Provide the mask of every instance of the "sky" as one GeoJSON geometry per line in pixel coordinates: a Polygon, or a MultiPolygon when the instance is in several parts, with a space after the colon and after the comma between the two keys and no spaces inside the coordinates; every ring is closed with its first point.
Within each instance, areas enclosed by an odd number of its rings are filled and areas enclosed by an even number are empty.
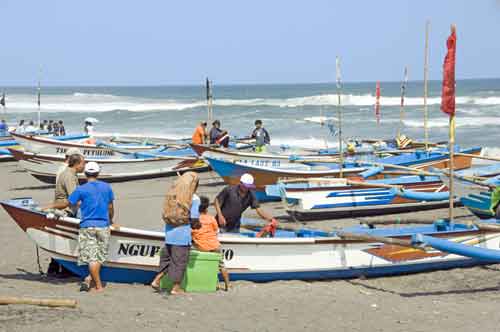
{"type": "Polygon", "coordinates": [[[0,29],[2,36],[0,47],[0,86],[31,86],[41,77],[44,86],[143,85],[184,85],[201,84],[207,75],[217,84],[293,83],[332,82],[335,78],[335,55],[341,57],[343,81],[398,81],[402,79],[404,66],[408,65],[410,80],[423,80],[425,21],[430,20],[429,79],[441,79],[445,44],[452,23],[457,24],[457,78],[500,78],[500,0],[469,1],[465,0],[376,1],[290,0],[254,0],[250,1],[218,0],[210,1],[120,0],[50,1],[0,0],[0,29]]]}

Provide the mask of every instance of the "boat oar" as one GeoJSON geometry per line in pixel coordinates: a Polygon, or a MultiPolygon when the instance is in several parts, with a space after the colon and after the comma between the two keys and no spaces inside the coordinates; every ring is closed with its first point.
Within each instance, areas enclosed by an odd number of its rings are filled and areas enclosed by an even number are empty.
{"type": "Polygon", "coordinates": [[[78,301],[71,299],[37,299],[31,298],[9,297],[3,297],[3,295],[0,299],[0,305],[20,304],[29,305],[45,306],[52,307],[65,307],[76,308],[78,301]]]}
{"type": "Polygon", "coordinates": [[[397,239],[388,237],[375,236],[366,234],[358,233],[353,233],[341,231],[337,231],[336,235],[343,239],[350,240],[358,240],[366,242],[378,242],[390,245],[396,245],[406,247],[410,247],[415,248],[416,246],[412,244],[412,242],[408,240],[397,239]]]}

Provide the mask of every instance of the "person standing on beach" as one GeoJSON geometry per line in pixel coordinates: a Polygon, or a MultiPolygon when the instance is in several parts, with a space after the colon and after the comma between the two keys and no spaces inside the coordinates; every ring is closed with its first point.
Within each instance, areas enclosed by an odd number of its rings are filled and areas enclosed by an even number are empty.
{"type": "Polygon", "coordinates": [[[270,145],[270,136],[267,130],[263,127],[262,122],[261,120],[256,120],[255,123],[255,128],[252,133],[251,137],[256,139],[255,148],[255,152],[259,152],[258,153],[267,151],[266,150],[266,145],[270,145]]]}
{"type": "MultiPolygon", "coordinates": [[[[79,183],[77,174],[84,171],[85,163],[84,157],[76,152],[68,157],[68,162],[67,166],[61,173],[57,178],[56,183],[55,192],[55,196],[54,203],[62,203],[67,201],[69,197],[75,190],[78,187],[79,183]]],[[[71,217],[76,217],[77,213],[78,206],[74,205],[70,205],[65,211],[71,217]]]]}
{"type": "Polygon", "coordinates": [[[60,120],[59,123],[59,135],[57,136],[65,136],[66,134],[65,128],[62,120],[60,120]]]}
{"type": "Polygon", "coordinates": [[[85,282],[88,283],[89,291],[104,291],[100,276],[101,265],[107,260],[110,234],[110,228],[119,229],[119,226],[113,223],[114,211],[113,200],[114,202],[114,195],[110,185],[104,182],[98,180],[100,169],[98,164],[94,162],[90,162],[85,165],[84,171],[87,179],[87,183],[77,187],[65,202],[55,203],[51,206],[60,209],[64,209],[71,205],[75,206],[80,203],[81,216],[79,233],[78,238],[78,245],[79,251],[78,264],[83,265],[88,264],[90,275],[85,278],[85,282]]]}
{"type": "Polygon", "coordinates": [[[240,180],[240,184],[226,187],[218,194],[215,200],[215,207],[217,214],[217,219],[219,224],[225,232],[232,233],[239,233],[240,231],[241,218],[244,211],[249,207],[256,210],[257,214],[263,219],[271,223],[277,223],[272,216],[260,208],[260,206],[254,191],[255,188],[253,175],[246,173],[241,176],[240,180]]]}
{"type": "Polygon", "coordinates": [[[195,144],[206,144],[207,140],[206,141],[207,135],[206,131],[207,123],[208,122],[204,121],[199,124],[199,125],[195,130],[192,136],[192,143],[195,144]]]}
{"type": "MultiPolygon", "coordinates": [[[[56,183],[54,199],[54,204],[45,207],[45,209],[53,208],[61,203],[66,203],[70,194],[72,194],[79,184],[78,178],[77,174],[82,172],[85,166],[85,162],[83,157],[76,148],[71,148],[77,151],[71,151],[71,154],[66,158],[64,168],[60,174],[56,178],[56,183]]],[[[60,276],[67,275],[66,270],[52,258],[48,266],[47,274],[60,276]]],[[[64,211],[69,217],[77,217],[78,207],[71,205],[64,209],[64,211]]]]}
{"type": "Polygon", "coordinates": [[[199,211],[200,199],[195,193],[197,189],[199,182],[198,174],[193,172],[186,172],[176,180],[173,186],[167,193],[163,209],[163,218],[165,222],[165,245],[160,252],[160,258],[159,271],[150,285],[157,290],[160,286],[160,282],[162,278],[166,273],[173,284],[170,294],[175,295],[185,293],[181,286],[189,258],[189,251],[192,243],[191,228],[191,224],[194,220],[199,218],[199,211]],[[179,215],[179,209],[183,211],[179,215]]]}
{"type": "Polygon", "coordinates": [[[24,134],[26,131],[25,121],[23,118],[19,123],[15,130],[16,133],[20,134],[24,134]]]}
{"type": "Polygon", "coordinates": [[[65,153],[65,159],[63,163],[59,168],[56,174],[56,184],[58,181],[58,179],[61,173],[63,173],[68,166],[69,159],[71,156],[76,154],[82,156],[83,158],[83,155],[79,149],[74,147],[70,147],[72,148],[67,149],[65,153]]]}
{"type": "Polygon", "coordinates": [[[0,123],[0,136],[4,136],[7,135],[8,131],[8,128],[5,120],[3,118],[0,123]]]}

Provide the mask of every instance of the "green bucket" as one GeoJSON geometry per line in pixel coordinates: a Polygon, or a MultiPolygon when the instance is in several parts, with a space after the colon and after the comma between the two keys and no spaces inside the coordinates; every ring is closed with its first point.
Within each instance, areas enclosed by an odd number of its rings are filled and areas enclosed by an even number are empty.
{"type": "MultiPolygon", "coordinates": [[[[188,264],[186,270],[181,286],[186,292],[215,292],[217,287],[218,279],[219,262],[222,256],[219,253],[191,250],[190,252],[188,264]]],[[[166,274],[161,280],[160,284],[160,288],[170,291],[174,284],[166,274]]]]}

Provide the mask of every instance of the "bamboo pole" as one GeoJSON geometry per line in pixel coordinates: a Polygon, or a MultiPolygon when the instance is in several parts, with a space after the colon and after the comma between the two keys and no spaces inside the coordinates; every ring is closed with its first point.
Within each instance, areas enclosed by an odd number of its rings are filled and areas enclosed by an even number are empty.
{"type": "Polygon", "coordinates": [[[408,80],[408,70],[407,66],[405,66],[404,73],[404,78],[401,87],[401,94],[400,113],[400,120],[397,135],[398,139],[401,135],[401,131],[403,127],[404,123],[404,100],[406,87],[408,80]]]}
{"type": "Polygon", "coordinates": [[[358,240],[366,242],[378,242],[391,245],[395,245],[414,248],[416,247],[408,240],[404,240],[387,237],[375,236],[370,235],[366,234],[354,233],[339,231],[335,233],[341,238],[349,240],[358,240]]]}
{"type": "Polygon", "coordinates": [[[428,140],[429,142],[428,133],[428,110],[427,106],[428,84],[428,56],[429,58],[428,43],[430,23],[428,19],[426,23],[425,40],[425,45],[424,68],[424,134],[425,150],[428,151],[428,140]]]}
{"type": "Polygon", "coordinates": [[[342,120],[341,97],[341,80],[340,63],[340,59],[337,55],[336,60],[336,83],[338,103],[337,105],[338,127],[338,137],[339,151],[340,167],[340,171],[339,176],[343,178],[343,167],[344,161],[343,157],[342,138],[342,120]]]}
{"type": "Polygon", "coordinates": [[[78,304],[77,300],[67,299],[39,299],[31,298],[9,297],[5,297],[1,296],[0,299],[0,305],[18,304],[19,305],[23,304],[28,305],[32,305],[52,307],[63,307],[76,308],[78,304]]]}
{"type": "Polygon", "coordinates": [[[449,153],[450,159],[449,157],[450,162],[449,173],[449,190],[450,194],[449,205],[449,219],[452,230],[454,224],[453,215],[454,199],[453,201],[454,183],[454,156],[455,134],[455,116],[453,112],[449,119],[449,153]]]}
{"type": "Polygon", "coordinates": [[[37,93],[38,114],[38,130],[40,129],[41,119],[41,82],[42,68],[40,67],[38,80],[37,93]]]}

